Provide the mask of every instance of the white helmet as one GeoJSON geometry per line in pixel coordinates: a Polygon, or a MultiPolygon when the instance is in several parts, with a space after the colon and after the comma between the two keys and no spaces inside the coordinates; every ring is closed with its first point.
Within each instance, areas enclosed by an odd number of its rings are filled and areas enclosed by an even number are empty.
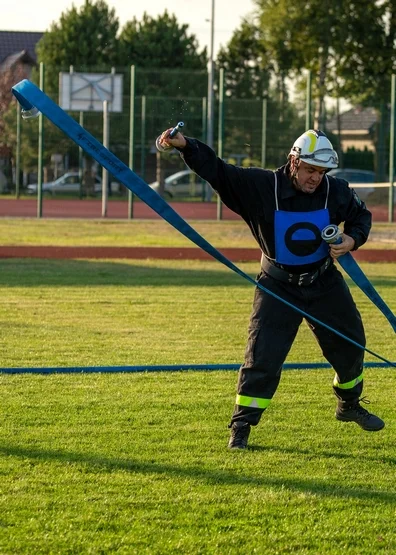
{"type": "Polygon", "coordinates": [[[295,142],[288,156],[292,155],[308,164],[330,169],[337,168],[338,164],[338,156],[331,143],[323,132],[316,130],[308,130],[301,135],[295,142]]]}

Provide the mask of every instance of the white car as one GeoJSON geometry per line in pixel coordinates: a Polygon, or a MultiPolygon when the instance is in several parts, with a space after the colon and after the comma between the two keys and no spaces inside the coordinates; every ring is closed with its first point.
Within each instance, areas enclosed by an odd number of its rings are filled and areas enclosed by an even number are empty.
{"type": "MultiPolygon", "coordinates": [[[[191,170],[187,169],[173,174],[168,177],[164,181],[164,195],[169,198],[184,196],[187,197],[204,197],[207,182],[201,178],[191,170]]],[[[148,185],[158,193],[160,189],[158,180],[148,185]]]]}
{"type": "MultiPolygon", "coordinates": [[[[65,193],[66,194],[72,193],[79,194],[80,190],[79,172],[70,172],[63,175],[54,181],[45,183],[42,184],[42,192],[48,194],[52,195],[65,193]]],[[[95,176],[95,194],[101,193],[102,188],[101,185],[101,179],[99,176],[95,176]]],[[[38,184],[29,184],[27,187],[28,194],[37,194],[38,184]]]]}

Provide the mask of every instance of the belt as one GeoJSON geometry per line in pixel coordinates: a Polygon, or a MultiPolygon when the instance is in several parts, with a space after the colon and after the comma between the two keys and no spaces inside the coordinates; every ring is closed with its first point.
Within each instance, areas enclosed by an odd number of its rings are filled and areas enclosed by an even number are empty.
{"type": "Polygon", "coordinates": [[[316,271],[299,274],[293,274],[273,264],[266,258],[262,255],[261,262],[261,266],[263,271],[275,279],[284,282],[300,286],[309,286],[333,264],[333,260],[329,257],[316,271]]]}

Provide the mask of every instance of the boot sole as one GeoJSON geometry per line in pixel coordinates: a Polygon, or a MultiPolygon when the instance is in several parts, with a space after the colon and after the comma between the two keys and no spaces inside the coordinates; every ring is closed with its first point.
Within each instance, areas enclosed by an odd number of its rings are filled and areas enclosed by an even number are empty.
{"type": "Polygon", "coordinates": [[[385,422],[381,427],[374,428],[370,428],[362,426],[360,423],[355,420],[351,419],[347,419],[340,417],[337,415],[336,414],[336,418],[338,421],[345,422],[353,422],[360,426],[364,431],[373,431],[373,432],[382,430],[385,426],[385,422]]]}
{"type": "Polygon", "coordinates": [[[228,445],[228,449],[233,450],[245,450],[249,447],[246,445],[247,446],[237,445],[228,445]]]}

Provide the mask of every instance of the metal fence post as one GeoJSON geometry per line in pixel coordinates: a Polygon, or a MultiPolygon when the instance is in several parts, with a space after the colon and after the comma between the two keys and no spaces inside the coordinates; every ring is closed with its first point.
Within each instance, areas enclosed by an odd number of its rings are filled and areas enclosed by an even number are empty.
{"type": "Polygon", "coordinates": [[[141,166],[140,171],[142,179],[144,179],[145,171],[145,153],[146,131],[146,97],[144,94],[141,99],[141,166]]]}
{"type": "MultiPolygon", "coordinates": [[[[39,118],[38,146],[38,176],[37,199],[37,217],[40,218],[42,217],[42,203],[43,167],[43,160],[44,138],[44,117],[42,113],[40,113],[39,118]]],[[[45,71],[43,62],[40,62],[40,66],[39,83],[40,88],[44,93],[44,77],[45,71]]]]}
{"type": "Polygon", "coordinates": [[[203,96],[202,101],[202,142],[206,142],[207,130],[207,98],[203,96]]]}
{"type": "MultiPolygon", "coordinates": [[[[135,67],[133,64],[130,69],[130,109],[129,144],[129,168],[133,171],[134,161],[134,140],[135,106],[135,67]]],[[[128,190],[128,219],[133,219],[134,197],[133,192],[130,190],[128,190]]]]}
{"type": "Polygon", "coordinates": [[[266,150],[267,128],[267,98],[263,98],[262,105],[262,128],[261,151],[261,164],[262,168],[266,168],[266,150]]]}
{"type": "Polygon", "coordinates": [[[20,165],[21,143],[21,106],[19,102],[17,102],[17,117],[16,140],[16,152],[15,175],[15,188],[16,186],[15,193],[16,199],[20,198],[20,165]]]}
{"type": "MultiPolygon", "coordinates": [[[[219,71],[219,108],[218,131],[218,157],[221,158],[223,157],[224,128],[224,70],[222,67],[219,71]]],[[[219,195],[217,198],[217,220],[222,220],[223,205],[219,195]]]]}
{"type": "MultiPolygon", "coordinates": [[[[82,199],[83,197],[83,163],[84,157],[83,150],[80,146],[78,151],[79,153],[78,159],[79,163],[79,198],[82,199]]],[[[82,128],[84,125],[84,112],[80,110],[79,115],[79,124],[82,128]]]]}
{"type": "MultiPolygon", "coordinates": [[[[102,217],[107,217],[108,199],[108,191],[109,175],[107,170],[103,166],[102,173],[102,217]]],[[[105,148],[109,149],[109,124],[108,101],[104,99],[103,104],[103,144],[105,148]]]]}
{"type": "Polygon", "coordinates": [[[310,69],[308,72],[307,78],[306,91],[306,115],[305,128],[306,130],[311,129],[312,125],[312,73],[310,69]]]}
{"type": "Polygon", "coordinates": [[[390,141],[389,164],[389,188],[388,221],[393,223],[394,219],[394,190],[395,148],[395,119],[396,87],[396,75],[392,73],[391,86],[391,109],[390,132],[390,141]]]}

